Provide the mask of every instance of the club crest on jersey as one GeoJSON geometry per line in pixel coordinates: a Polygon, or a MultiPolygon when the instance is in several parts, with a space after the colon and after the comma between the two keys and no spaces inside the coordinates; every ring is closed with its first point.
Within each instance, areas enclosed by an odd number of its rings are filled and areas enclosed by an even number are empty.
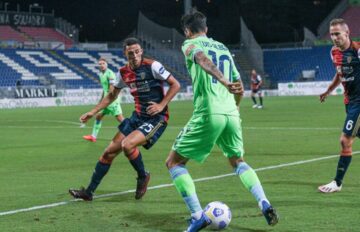
{"type": "Polygon", "coordinates": [[[351,63],[352,59],[351,55],[350,57],[349,55],[347,58],[347,63],[351,63]]]}
{"type": "Polygon", "coordinates": [[[146,75],[146,74],[147,73],[144,72],[140,73],[140,77],[143,81],[145,79],[146,75]]]}

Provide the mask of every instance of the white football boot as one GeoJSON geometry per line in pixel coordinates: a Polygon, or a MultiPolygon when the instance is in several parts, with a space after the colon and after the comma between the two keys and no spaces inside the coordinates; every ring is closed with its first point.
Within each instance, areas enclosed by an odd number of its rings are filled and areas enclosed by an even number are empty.
{"type": "Polygon", "coordinates": [[[325,185],[319,186],[318,189],[320,192],[325,193],[330,193],[337,192],[341,191],[342,187],[342,185],[338,186],[337,185],[335,180],[334,180],[329,183],[325,185]]]}

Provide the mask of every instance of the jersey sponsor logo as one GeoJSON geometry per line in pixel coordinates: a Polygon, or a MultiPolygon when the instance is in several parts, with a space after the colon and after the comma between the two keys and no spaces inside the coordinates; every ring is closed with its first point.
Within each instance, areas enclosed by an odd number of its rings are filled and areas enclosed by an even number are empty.
{"type": "Polygon", "coordinates": [[[162,66],[159,70],[159,74],[163,74],[165,72],[165,68],[162,66]]]}
{"type": "Polygon", "coordinates": [[[354,81],[355,77],[354,79],[354,76],[350,76],[352,77],[342,77],[340,78],[341,82],[347,82],[354,81]]]}

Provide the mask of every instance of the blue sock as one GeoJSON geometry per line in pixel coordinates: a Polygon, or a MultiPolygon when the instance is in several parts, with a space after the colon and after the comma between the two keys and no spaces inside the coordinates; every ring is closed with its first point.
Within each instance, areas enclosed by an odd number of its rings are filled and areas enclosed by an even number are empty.
{"type": "Polygon", "coordinates": [[[95,167],[95,169],[92,176],[91,181],[89,185],[86,190],[86,193],[92,195],[100,183],[102,179],[106,174],[110,168],[111,165],[109,164],[105,164],[98,161],[95,167]]]}
{"type": "Polygon", "coordinates": [[[351,162],[352,158],[352,156],[340,156],[338,163],[336,175],[335,180],[338,186],[340,186],[341,185],[345,174],[351,162]]]}
{"type": "Polygon", "coordinates": [[[136,171],[138,175],[138,178],[142,178],[146,177],[146,174],[144,164],[142,158],[142,157],[140,150],[138,156],[134,159],[133,160],[129,160],[129,161],[133,167],[136,171]]]}

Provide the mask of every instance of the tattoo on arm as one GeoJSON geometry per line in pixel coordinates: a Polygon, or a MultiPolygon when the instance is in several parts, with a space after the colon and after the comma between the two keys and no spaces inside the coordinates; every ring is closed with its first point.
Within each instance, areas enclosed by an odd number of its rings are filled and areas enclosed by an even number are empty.
{"type": "Polygon", "coordinates": [[[223,75],[219,69],[217,67],[211,60],[207,58],[203,52],[197,52],[195,55],[195,59],[196,63],[200,65],[207,73],[213,76],[219,81],[222,83],[223,83],[226,81],[223,75]]]}

